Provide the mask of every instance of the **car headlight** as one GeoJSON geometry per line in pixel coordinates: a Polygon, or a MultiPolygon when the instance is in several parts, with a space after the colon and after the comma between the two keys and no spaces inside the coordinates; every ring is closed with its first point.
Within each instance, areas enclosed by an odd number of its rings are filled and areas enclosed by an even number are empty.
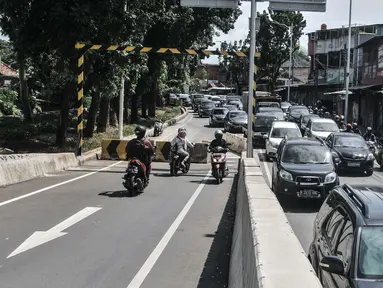
{"type": "Polygon", "coordinates": [[[335,182],[337,178],[337,174],[334,172],[332,172],[327,175],[326,176],[324,182],[325,183],[331,183],[335,182]]]}
{"type": "Polygon", "coordinates": [[[285,180],[288,181],[293,181],[293,179],[292,174],[284,170],[282,170],[278,173],[280,173],[280,177],[285,180]]]}
{"type": "Polygon", "coordinates": [[[367,160],[370,161],[375,159],[374,155],[371,153],[369,153],[367,157],[367,160]]]}

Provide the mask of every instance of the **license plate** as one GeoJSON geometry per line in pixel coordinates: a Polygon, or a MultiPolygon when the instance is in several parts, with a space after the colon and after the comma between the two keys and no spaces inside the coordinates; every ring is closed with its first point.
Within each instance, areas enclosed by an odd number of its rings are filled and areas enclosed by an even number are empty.
{"type": "Polygon", "coordinates": [[[311,190],[301,190],[300,192],[299,190],[298,197],[303,198],[318,198],[320,197],[320,193],[319,191],[311,190]]]}
{"type": "Polygon", "coordinates": [[[129,168],[128,171],[130,173],[137,173],[138,172],[138,168],[136,167],[134,168],[129,168]]]}
{"type": "Polygon", "coordinates": [[[360,163],[358,162],[348,162],[347,165],[349,167],[360,167],[360,163]]]}

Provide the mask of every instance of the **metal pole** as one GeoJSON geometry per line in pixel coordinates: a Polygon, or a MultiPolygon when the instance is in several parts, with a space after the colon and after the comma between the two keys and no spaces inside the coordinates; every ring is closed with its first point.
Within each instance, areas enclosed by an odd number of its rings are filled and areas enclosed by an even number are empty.
{"type": "MultiPolygon", "coordinates": [[[[123,117],[124,111],[124,84],[125,80],[123,75],[121,78],[121,87],[119,101],[119,139],[122,140],[123,138],[123,129],[124,121],[123,117]]],[[[124,12],[128,11],[127,10],[127,1],[125,1],[124,6],[124,12]]]]}
{"type": "Polygon", "coordinates": [[[347,58],[346,71],[346,83],[345,87],[346,87],[345,107],[345,116],[344,114],[345,123],[348,123],[348,108],[349,88],[350,64],[350,60],[351,40],[351,29],[352,9],[352,0],[350,0],[349,14],[349,18],[348,37],[347,58]]]}
{"type": "Polygon", "coordinates": [[[78,81],[77,90],[78,94],[77,107],[77,123],[78,139],[77,156],[81,156],[82,154],[82,147],[84,142],[83,137],[83,113],[84,109],[83,105],[84,103],[83,99],[84,93],[84,60],[85,60],[84,56],[84,52],[80,52],[82,53],[78,59],[78,81]]]}
{"type": "Polygon", "coordinates": [[[119,101],[119,139],[122,140],[123,138],[123,129],[124,121],[123,117],[124,107],[124,80],[125,82],[124,76],[122,76],[121,83],[121,87],[119,101]]]}
{"type": "Polygon", "coordinates": [[[290,58],[289,63],[289,73],[288,90],[287,101],[290,101],[290,97],[291,83],[292,65],[293,45],[293,26],[291,25],[289,29],[290,37],[290,43],[289,54],[290,58]]]}
{"type": "Polygon", "coordinates": [[[248,116],[247,139],[247,158],[253,158],[253,148],[252,141],[253,131],[252,127],[253,109],[253,97],[254,67],[254,63],[256,40],[256,33],[255,29],[256,13],[257,8],[256,5],[256,0],[251,0],[251,7],[250,30],[250,40],[249,71],[249,79],[248,112],[248,116]]]}

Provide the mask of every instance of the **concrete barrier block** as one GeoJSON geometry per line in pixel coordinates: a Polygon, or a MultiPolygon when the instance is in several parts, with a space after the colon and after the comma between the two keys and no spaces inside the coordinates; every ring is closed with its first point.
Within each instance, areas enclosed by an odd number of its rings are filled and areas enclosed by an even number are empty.
{"type": "Polygon", "coordinates": [[[245,168],[252,167],[260,167],[260,165],[258,161],[254,158],[245,158],[244,160],[244,164],[243,164],[245,168]]]}
{"type": "MultiPolygon", "coordinates": [[[[196,143],[193,149],[191,149],[190,156],[191,163],[206,163],[208,162],[208,158],[207,145],[204,143],[196,143]]],[[[156,144],[156,155],[154,161],[159,162],[168,162],[170,157],[170,153],[171,145],[169,141],[156,141],[155,146],[156,144]]]]}
{"type": "Polygon", "coordinates": [[[260,168],[260,167],[255,166],[255,167],[253,166],[251,167],[249,167],[246,169],[245,176],[262,176],[263,178],[263,174],[260,168]]]}
{"type": "Polygon", "coordinates": [[[47,174],[57,172],[66,169],[70,167],[74,167],[78,165],[78,161],[73,153],[58,153],[56,154],[31,154],[30,157],[13,161],[8,161],[0,164],[0,186],[5,186],[29,180],[35,178],[43,177],[47,174]]]}
{"type": "Polygon", "coordinates": [[[208,153],[207,148],[208,148],[206,143],[196,143],[194,147],[191,152],[191,162],[194,163],[207,163],[208,161],[208,153]]]}

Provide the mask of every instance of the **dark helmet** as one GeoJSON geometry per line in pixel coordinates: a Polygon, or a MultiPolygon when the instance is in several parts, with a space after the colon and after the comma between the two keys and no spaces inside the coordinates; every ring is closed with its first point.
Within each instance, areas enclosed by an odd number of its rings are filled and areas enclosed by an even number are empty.
{"type": "Polygon", "coordinates": [[[140,139],[145,137],[146,133],[146,128],[143,126],[139,125],[135,128],[134,132],[137,137],[138,138],[140,139]]]}
{"type": "Polygon", "coordinates": [[[221,140],[223,138],[223,134],[222,130],[216,130],[214,136],[215,134],[215,138],[218,140],[221,140]]]}

